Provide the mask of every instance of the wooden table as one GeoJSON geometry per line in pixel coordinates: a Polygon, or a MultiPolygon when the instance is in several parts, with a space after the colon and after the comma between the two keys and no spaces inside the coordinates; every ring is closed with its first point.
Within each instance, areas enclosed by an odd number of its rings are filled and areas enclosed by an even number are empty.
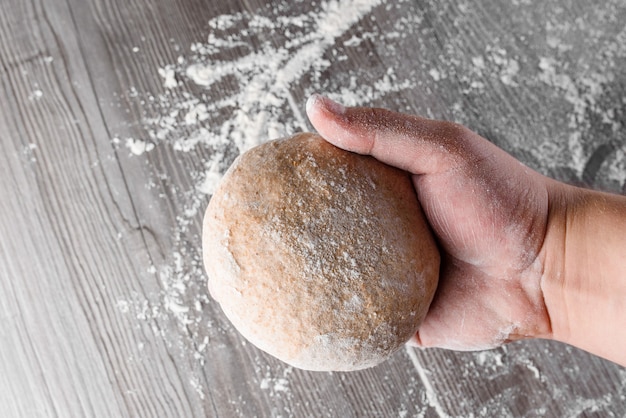
{"type": "Polygon", "coordinates": [[[325,92],[347,104],[375,105],[464,123],[537,170],[558,179],[621,193],[626,192],[626,3],[614,0],[591,6],[588,2],[521,0],[508,2],[340,0],[264,2],[260,0],[153,0],[35,1],[5,0],[0,3],[0,281],[0,414],[4,417],[274,417],[590,416],[605,417],[626,415],[626,370],[565,345],[542,341],[519,342],[493,351],[474,353],[405,349],[377,368],[353,373],[311,373],[287,367],[243,341],[208,295],[200,254],[201,217],[217,180],[240,151],[269,138],[311,128],[303,115],[304,101],[314,91],[325,92]]]}

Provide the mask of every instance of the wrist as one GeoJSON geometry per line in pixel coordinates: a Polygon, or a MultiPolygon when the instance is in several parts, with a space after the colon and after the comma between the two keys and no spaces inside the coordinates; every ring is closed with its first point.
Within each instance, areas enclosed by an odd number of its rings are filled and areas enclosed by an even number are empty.
{"type": "Polygon", "coordinates": [[[550,333],[549,338],[563,342],[568,342],[571,338],[570,319],[568,313],[569,308],[567,301],[568,284],[567,275],[570,270],[567,265],[567,242],[572,226],[568,226],[568,217],[573,218],[572,214],[568,214],[568,209],[572,206],[571,202],[576,200],[577,191],[569,186],[549,180],[548,185],[549,207],[545,238],[541,251],[541,257],[543,261],[543,272],[540,283],[550,323],[550,333]]]}
{"type": "Polygon", "coordinates": [[[544,264],[541,286],[551,325],[550,338],[573,345],[595,354],[623,364],[626,360],[623,354],[626,348],[626,337],[621,329],[626,316],[626,268],[624,262],[626,251],[626,199],[621,196],[607,194],[550,181],[549,186],[550,207],[546,235],[542,252],[544,264]]]}

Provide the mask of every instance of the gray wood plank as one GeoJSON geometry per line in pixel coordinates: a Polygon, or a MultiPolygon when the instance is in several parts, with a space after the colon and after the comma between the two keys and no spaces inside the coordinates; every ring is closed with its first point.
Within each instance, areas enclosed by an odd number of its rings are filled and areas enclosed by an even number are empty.
{"type": "Polygon", "coordinates": [[[320,3],[120,0],[49,2],[10,1],[0,3],[0,153],[0,189],[6,198],[0,200],[0,408],[9,416],[394,416],[623,416],[626,412],[626,373],[623,368],[563,345],[541,341],[517,343],[491,352],[471,353],[406,349],[376,368],[356,373],[312,373],[289,368],[243,341],[207,294],[200,256],[201,217],[210,195],[210,176],[223,171],[242,148],[277,135],[310,128],[303,116],[303,103],[312,91],[324,91],[349,104],[377,105],[462,122],[475,129],[529,165],[556,178],[619,192],[626,188],[626,142],[623,137],[625,48],[623,23],[626,7],[616,0],[596,7],[583,2],[436,2],[324,1],[320,3]],[[204,80],[188,71],[193,65],[212,70],[204,80]]]}

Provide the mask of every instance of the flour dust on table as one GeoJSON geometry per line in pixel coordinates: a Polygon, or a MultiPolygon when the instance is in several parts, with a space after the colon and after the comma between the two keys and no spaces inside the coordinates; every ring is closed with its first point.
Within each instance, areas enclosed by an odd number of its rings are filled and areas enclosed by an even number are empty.
{"type": "MultiPolygon", "coordinates": [[[[193,351],[199,367],[207,360],[204,353],[211,340],[211,333],[224,331],[213,327],[214,322],[203,313],[203,307],[209,303],[202,263],[199,237],[189,236],[190,227],[198,225],[207,202],[235,157],[254,146],[272,139],[308,129],[304,114],[304,99],[316,91],[335,91],[329,95],[352,105],[368,103],[410,88],[415,83],[407,78],[399,78],[393,67],[387,68],[373,84],[360,82],[361,78],[371,80],[371,74],[356,70],[346,73],[341,80],[327,80],[323,74],[334,62],[348,60],[346,49],[353,49],[372,39],[395,39],[406,35],[421,18],[403,18],[395,23],[395,30],[382,33],[379,28],[358,29],[361,24],[370,20],[370,13],[384,3],[379,0],[324,1],[312,12],[290,15],[288,5],[274,6],[283,10],[265,10],[265,15],[246,12],[217,16],[208,22],[209,34],[206,41],[193,43],[175,62],[154,69],[163,84],[159,93],[141,92],[133,88],[124,95],[143,109],[143,137],[116,136],[112,140],[117,148],[128,153],[129,158],[145,158],[149,162],[152,154],[164,148],[183,157],[201,158],[192,176],[196,182],[186,190],[177,184],[169,184],[169,189],[184,205],[173,231],[174,247],[168,264],[148,267],[147,273],[157,275],[161,284],[161,291],[151,298],[136,295],[118,300],[119,311],[145,321],[173,321],[188,336],[187,340],[172,340],[173,336],[161,335],[167,345],[193,351]],[[302,85],[307,85],[303,92],[293,92],[302,85]],[[208,323],[210,330],[208,336],[202,330],[208,323]],[[277,18],[267,17],[272,13],[280,14],[277,18]],[[208,97],[221,97],[216,102],[208,97]]],[[[171,180],[156,173],[154,178],[147,180],[146,187],[154,188],[171,180]]],[[[280,383],[276,393],[285,395],[288,385],[280,383]]],[[[268,387],[266,375],[263,385],[268,387]]]]}
{"type": "MultiPolygon", "coordinates": [[[[199,371],[215,335],[233,331],[204,313],[209,302],[202,265],[199,234],[202,213],[224,173],[239,154],[262,142],[311,129],[304,115],[304,102],[311,93],[323,92],[347,105],[374,105],[464,123],[506,149],[529,166],[558,179],[579,182],[618,192],[626,191],[626,139],[623,132],[624,101],[618,96],[623,89],[620,70],[626,63],[626,32],[616,19],[614,26],[604,26],[604,17],[594,12],[575,25],[566,23],[561,11],[547,3],[528,1],[494,5],[493,14],[511,23],[505,32],[492,22],[481,22],[481,43],[465,34],[476,33],[476,3],[452,2],[443,9],[428,1],[418,4],[404,0],[390,4],[377,0],[320,1],[304,14],[287,2],[215,16],[207,23],[207,37],[188,46],[173,47],[176,58],[153,69],[162,86],[157,92],[132,88],[119,99],[135,105],[143,113],[141,133],[130,138],[121,134],[112,139],[116,147],[153,170],[145,187],[163,190],[180,206],[172,232],[172,250],[165,263],[148,267],[146,273],[158,276],[162,288],[151,298],[134,294],[119,300],[118,309],[141,320],[172,320],[188,337],[182,341],[163,334],[164,343],[193,351],[199,371]],[[178,184],[158,170],[166,155],[190,161],[192,184],[178,184]],[[570,56],[593,64],[583,67],[572,66],[570,56]],[[395,19],[376,19],[376,12],[383,9],[395,19]],[[589,59],[593,51],[604,59],[589,59]],[[509,119],[506,112],[522,116],[509,119]]],[[[538,384],[558,398],[529,350],[503,350],[477,355],[475,363],[464,363],[460,373],[473,376],[477,369],[491,370],[493,380],[508,378],[505,372],[515,367],[537,377],[538,384]],[[499,364],[504,355],[509,366],[499,364]]],[[[289,374],[279,370],[277,377],[262,369],[260,385],[279,396],[289,396],[289,374]]],[[[497,408],[499,391],[487,405],[497,408]]],[[[610,1],[606,8],[618,8],[610,1]]],[[[521,399],[521,389],[514,392],[521,399]]]]}

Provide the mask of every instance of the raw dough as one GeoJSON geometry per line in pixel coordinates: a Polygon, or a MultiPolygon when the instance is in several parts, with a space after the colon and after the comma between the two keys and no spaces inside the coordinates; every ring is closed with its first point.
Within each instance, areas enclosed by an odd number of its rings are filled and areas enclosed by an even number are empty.
{"type": "Polygon", "coordinates": [[[204,261],[209,277],[209,289],[235,327],[254,345],[295,367],[312,370],[356,370],[376,365],[400,348],[416,332],[428,309],[438,281],[439,253],[424,218],[408,174],[369,157],[340,150],[316,135],[305,133],[263,144],[241,155],[230,168],[211,200],[204,219],[203,232],[204,261]]]}

